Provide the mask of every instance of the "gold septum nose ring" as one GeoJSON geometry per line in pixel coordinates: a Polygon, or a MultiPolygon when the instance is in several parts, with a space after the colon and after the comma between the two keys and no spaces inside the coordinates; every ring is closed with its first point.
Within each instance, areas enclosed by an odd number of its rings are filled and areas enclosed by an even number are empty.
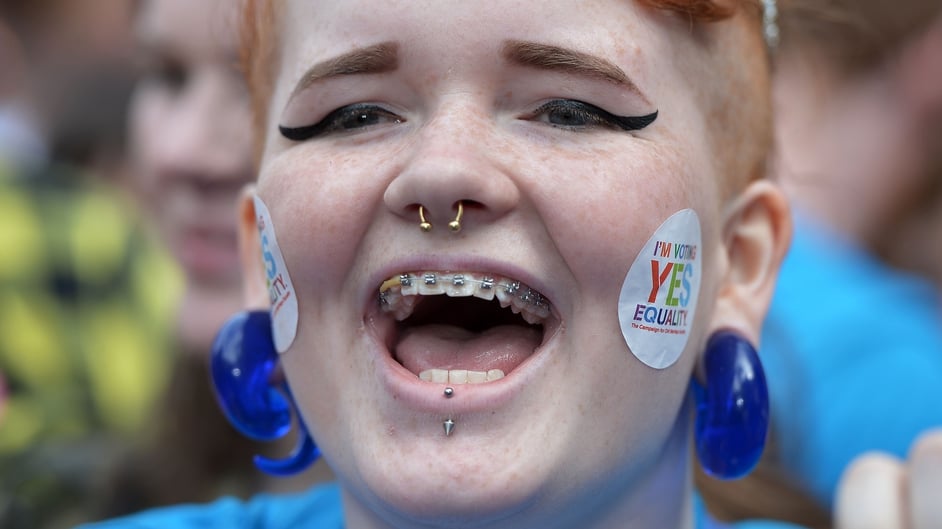
{"type": "Polygon", "coordinates": [[[424,213],[424,207],[420,204],[419,209],[420,225],[419,223],[420,228],[423,232],[427,232],[431,231],[432,227],[431,223],[426,220],[424,213]]]}
{"type": "MultiPolygon", "coordinates": [[[[459,201],[458,204],[457,213],[455,219],[448,223],[450,231],[458,233],[461,229],[461,219],[463,215],[463,201],[459,201]]],[[[432,230],[432,224],[426,219],[425,214],[424,206],[419,205],[420,229],[424,232],[428,232],[432,230]]]]}

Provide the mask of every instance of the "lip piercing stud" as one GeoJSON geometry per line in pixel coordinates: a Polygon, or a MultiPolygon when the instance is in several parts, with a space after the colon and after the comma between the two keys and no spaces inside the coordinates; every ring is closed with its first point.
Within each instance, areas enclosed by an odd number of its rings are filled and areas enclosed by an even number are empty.
{"type": "Polygon", "coordinates": [[[451,387],[446,387],[443,393],[446,398],[450,398],[453,397],[454,393],[454,389],[451,387]]]}
{"type": "Polygon", "coordinates": [[[451,435],[451,434],[455,427],[455,423],[452,419],[448,419],[443,422],[443,425],[446,437],[451,435]]]}
{"type": "MultiPolygon", "coordinates": [[[[463,202],[459,200],[457,214],[455,219],[449,223],[449,227],[452,232],[459,232],[461,229],[461,225],[460,221],[463,214],[463,202]]],[[[421,215],[421,208],[420,213],[421,215]]]]}
{"type": "Polygon", "coordinates": [[[432,228],[432,224],[427,221],[424,214],[424,207],[421,205],[419,205],[420,228],[423,232],[429,232],[432,228]]]}

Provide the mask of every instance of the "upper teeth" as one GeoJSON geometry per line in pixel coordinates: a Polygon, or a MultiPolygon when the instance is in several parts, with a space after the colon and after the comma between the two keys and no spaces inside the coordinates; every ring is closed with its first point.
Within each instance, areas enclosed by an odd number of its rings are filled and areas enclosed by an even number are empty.
{"type": "Polygon", "coordinates": [[[392,312],[397,320],[402,321],[412,314],[418,295],[446,295],[450,297],[464,297],[473,296],[481,299],[492,300],[496,297],[502,307],[510,307],[514,313],[518,313],[530,324],[541,324],[550,316],[550,306],[544,297],[535,290],[517,281],[471,272],[419,272],[407,273],[386,280],[380,287],[380,302],[384,312],[392,312]]]}

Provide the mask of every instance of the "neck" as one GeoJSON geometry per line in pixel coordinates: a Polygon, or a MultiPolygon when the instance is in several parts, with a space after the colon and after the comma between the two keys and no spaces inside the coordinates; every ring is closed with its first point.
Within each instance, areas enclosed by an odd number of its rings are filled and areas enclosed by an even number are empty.
{"type": "Polygon", "coordinates": [[[651,464],[626,475],[606,475],[597,482],[590,483],[565,498],[543,498],[538,505],[530,505],[502,520],[417,520],[405,515],[392,520],[361,502],[353,492],[343,488],[343,502],[347,529],[396,529],[463,528],[514,529],[529,528],[554,529],[693,529],[691,453],[691,403],[686,398],[669,437],[651,464]]]}

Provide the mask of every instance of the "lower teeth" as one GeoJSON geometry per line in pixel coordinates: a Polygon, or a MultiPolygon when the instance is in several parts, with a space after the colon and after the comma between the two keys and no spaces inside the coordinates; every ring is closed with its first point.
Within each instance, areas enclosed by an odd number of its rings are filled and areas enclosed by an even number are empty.
{"type": "Polygon", "coordinates": [[[495,381],[505,376],[504,372],[499,369],[493,369],[486,371],[480,371],[456,369],[449,370],[441,369],[428,369],[423,371],[419,374],[419,378],[424,381],[436,383],[467,384],[483,383],[495,381]]]}

